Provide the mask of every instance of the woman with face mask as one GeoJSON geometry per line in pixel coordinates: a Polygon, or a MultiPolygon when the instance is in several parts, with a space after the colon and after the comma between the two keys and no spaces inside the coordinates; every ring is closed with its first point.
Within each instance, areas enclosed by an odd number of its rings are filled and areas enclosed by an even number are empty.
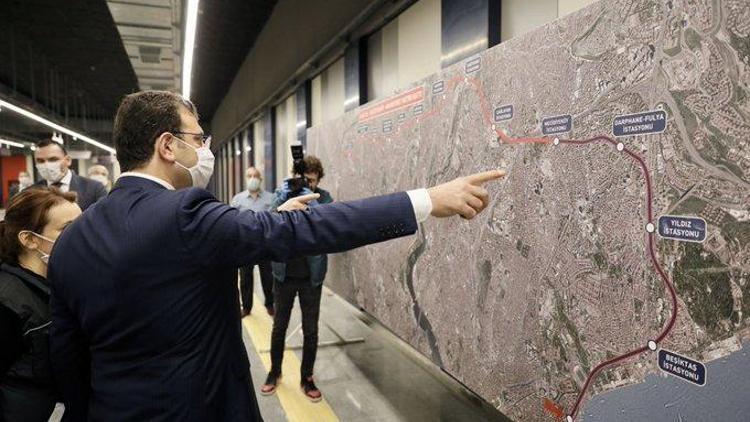
{"type": "Polygon", "coordinates": [[[0,222],[0,318],[0,398],[0,420],[15,421],[47,421],[52,413],[57,397],[52,379],[49,361],[48,332],[50,321],[49,297],[50,293],[47,281],[47,265],[55,241],[65,227],[82,213],[75,201],[75,193],[64,193],[55,188],[40,187],[27,189],[13,197],[9,203],[4,221],[0,222]]]}

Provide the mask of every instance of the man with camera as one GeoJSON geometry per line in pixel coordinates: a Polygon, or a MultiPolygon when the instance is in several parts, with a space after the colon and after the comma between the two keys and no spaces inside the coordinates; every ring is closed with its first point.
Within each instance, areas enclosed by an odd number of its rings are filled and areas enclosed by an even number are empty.
{"type": "MultiPolygon", "coordinates": [[[[275,392],[281,372],[285,338],[294,302],[295,296],[299,297],[302,320],[303,344],[303,356],[301,366],[301,388],[306,397],[315,403],[322,399],[322,395],[313,380],[313,369],[316,357],[318,342],[318,325],[322,287],[327,268],[327,254],[294,257],[284,262],[272,262],[274,283],[274,306],[276,310],[271,339],[271,362],[272,366],[265,383],[261,386],[261,394],[269,395],[275,392]]],[[[281,205],[291,198],[306,194],[318,194],[320,198],[311,202],[311,206],[334,202],[330,194],[317,186],[325,173],[321,162],[316,156],[307,156],[302,159],[301,145],[291,146],[294,160],[293,171],[295,177],[285,180],[283,186],[276,191],[276,197],[272,205],[272,209],[281,205]]]]}

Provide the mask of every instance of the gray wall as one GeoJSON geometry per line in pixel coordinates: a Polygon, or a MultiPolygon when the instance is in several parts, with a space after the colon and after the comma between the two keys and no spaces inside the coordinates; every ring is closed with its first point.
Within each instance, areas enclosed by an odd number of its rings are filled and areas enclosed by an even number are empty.
{"type": "Polygon", "coordinates": [[[226,95],[213,118],[211,126],[214,137],[218,140],[225,140],[237,126],[264,100],[286,81],[293,73],[337,34],[351,20],[374,0],[280,0],[252,49],[246,58],[226,95]]]}

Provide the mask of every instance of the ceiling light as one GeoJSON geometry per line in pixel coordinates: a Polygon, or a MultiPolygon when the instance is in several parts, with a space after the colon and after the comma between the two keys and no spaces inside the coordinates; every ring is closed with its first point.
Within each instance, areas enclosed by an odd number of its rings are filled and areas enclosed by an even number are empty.
{"type": "Polygon", "coordinates": [[[188,0],[187,7],[185,31],[185,41],[183,55],[182,78],[182,95],[184,99],[189,100],[191,92],[191,81],[195,40],[197,22],[198,6],[199,0],[188,0]]]}
{"type": "Polygon", "coordinates": [[[10,146],[21,148],[26,148],[26,144],[25,146],[24,144],[0,138],[0,144],[4,144],[10,146]]]}
{"type": "Polygon", "coordinates": [[[115,154],[115,149],[97,141],[89,137],[62,126],[36,114],[6,101],[0,99],[0,107],[3,107],[15,112],[49,127],[55,130],[77,138],[81,140],[113,154],[115,154]]]}

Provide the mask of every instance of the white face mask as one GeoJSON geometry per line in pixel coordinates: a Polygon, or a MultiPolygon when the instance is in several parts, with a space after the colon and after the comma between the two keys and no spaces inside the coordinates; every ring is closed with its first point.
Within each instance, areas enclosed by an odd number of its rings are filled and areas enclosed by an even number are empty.
{"type": "MultiPolygon", "coordinates": [[[[44,264],[48,264],[49,258],[50,258],[50,254],[45,253],[39,249],[37,250],[40,254],[39,258],[44,264]]],[[[27,231],[30,233],[35,236],[45,240],[50,243],[54,246],[55,241],[32,231],[27,231]]]]}
{"type": "Polygon", "coordinates": [[[193,187],[206,188],[214,170],[214,164],[215,158],[210,149],[210,141],[200,148],[197,148],[177,137],[174,137],[178,140],[196,151],[198,160],[195,166],[189,168],[176,161],[175,163],[179,166],[187,170],[190,173],[192,180],[193,187]]]}
{"type": "Polygon", "coordinates": [[[101,183],[106,187],[109,181],[108,177],[103,175],[97,174],[89,176],[91,179],[97,181],[101,183]]]}
{"type": "Polygon", "coordinates": [[[64,174],[62,168],[62,161],[57,161],[55,162],[48,162],[44,163],[36,164],[36,167],[42,178],[50,183],[54,183],[59,181],[63,178],[64,174]]]}
{"type": "Polygon", "coordinates": [[[246,178],[246,182],[247,184],[248,190],[252,192],[256,192],[260,190],[261,182],[260,178],[252,177],[250,178],[246,178]]]}

